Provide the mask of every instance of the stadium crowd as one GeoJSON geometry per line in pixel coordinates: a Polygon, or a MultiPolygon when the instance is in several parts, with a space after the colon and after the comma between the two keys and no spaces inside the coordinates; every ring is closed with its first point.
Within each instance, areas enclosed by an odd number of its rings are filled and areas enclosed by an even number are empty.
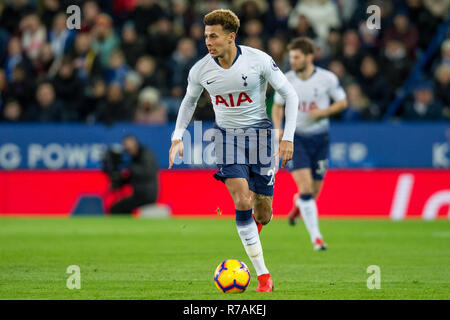
{"type": "MultiPolygon", "coordinates": [[[[202,17],[208,12],[220,8],[229,8],[237,13],[242,23],[236,42],[263,50],[270,54],[283,71],[290,70],[286,44],[294,37],[307,36],[313,38],[316,45],[316,65],[330,69],[336,74],[347,92],[349,107],[338,119],[342,121],[379,121],[419,59],[424,55],[440,24],[448,18],[449,0],[272,0],[213,0],[209,1],[193,0],[158,1],[154,0],[1,0],[0,5],[0,120],[4,122],[51,122],[72,121],[110,124],[121,121],[162,124],[175,119],[186,87],[188,71],[196,61],[207,53],[204,42],[202,17]],[[66,29],[66,7],[77,4],[81,9],[81,30],[66,29]],[[366,8],[373,3],[381,8],[381,29],[368,29],[366,8]]],[[[423,80],[417,83],[396,114],[396,118],[407,120],[450,120],[450,39],[447,33],[447,38],[425,66],[423,80]]],[[[214,114],[209,98],[205,92],[199,101],[194,118],[200,120],[213,120],[214,114]]],[[[267,102],[270,110],[272,98],[269,94],[267,102]]]]}

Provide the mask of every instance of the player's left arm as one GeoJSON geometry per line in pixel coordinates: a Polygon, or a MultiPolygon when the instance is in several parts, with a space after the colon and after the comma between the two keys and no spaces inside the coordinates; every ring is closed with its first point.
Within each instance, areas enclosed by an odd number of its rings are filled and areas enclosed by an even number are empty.
{"type": "Polygon", "coordinates": [[[270,56],[267,55],[268,59],[263,65],[264,69],[263,72],[265,78],[280,95],[285,102],[285,123],[283,136],[279,145],[278,155],[282,158],[282,162],[281,167],[283,168],[288,161],[292,159],[293,151],[293,140],[296,127],[296,123],[298,108],[298,97],[295,90],[270,56]]]}
{"type": "Polygon", "coordinates": [[[341,112],[347,107],[348,103],[346,98],[342,99],[342,100],[335,102],[332,104],[326,109],[321,109],[317,108],[310,111],[309,113],[311,117],[315,120],[319,120],[318,119],[330,117],[332,115],[337,114],[341,112]]]}
{"type": "Polygon", "coordinates": [[[316,120],[329,117],[333,115],[342,112],[346,108],[348,104],[345,91],[340,84],[338,79],[336,75],[330,73],[328,94],[335,102],[326,109],[314,109],[309,112],[311,117],[316,120]]]}

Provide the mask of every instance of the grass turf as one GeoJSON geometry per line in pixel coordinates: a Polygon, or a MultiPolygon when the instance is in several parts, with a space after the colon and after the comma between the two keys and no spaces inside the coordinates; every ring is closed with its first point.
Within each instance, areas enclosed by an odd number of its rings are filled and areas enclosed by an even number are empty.
{"type": "Polygon", "coordinates": [[[294,227],[289,226],[286,220],[276,219],[263,229],[261,235],[266,263],[273,277],[275,288],[274,293],[256,293],[256,274],[242,246],[233,219],[174,219],[88,218],[52,219],[0,218],[0,299],[239,299],[450,299],[450,222],[445,220],[431,221],[410,220],[399,222],[384,220],[321,220],[321,230],[330,248],[324,252],[314,252],[302,222],[294,227]],[[249,288],[242,294],[224,294],[218,291],[213,282],[213,273],[219,262],[229,258],[241,259],[249,266],[252,277],[249,288]],[[69,265],[78,265],[81,269],[81,290],[66,289],[66,270],[69,265]],[[381,269],[381,289],[369,290],[366,285],[367,277],[366,268],[371,265],[378,265],[381,269]]]}

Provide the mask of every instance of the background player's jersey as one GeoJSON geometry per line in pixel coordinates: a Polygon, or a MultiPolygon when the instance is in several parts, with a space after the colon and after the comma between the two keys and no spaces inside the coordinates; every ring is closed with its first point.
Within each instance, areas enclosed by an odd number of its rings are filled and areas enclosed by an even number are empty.
{"type": "Polygon", "coordinates": [[[267,81],[276,89],[287,83],[286,77],[279,69],[270,56],[260,50],[244,46],[238,46],[238,57],[229,69],[223,68],[208,54],[194,65],[189,72],[187,94],[193,96],[200,96],[203,89],[208,90],[215,113],[216,122],[219,127],[227,129],[234,128],[266,127],[272,123],[267,114],[265,101],[267,81]]]}
{"type": "MultiPolygon", "coordinates": [[[[309,111],[314,108],[327,109],[330,105],[330,97],[335,101],[343,100],[346,96],[345,92],[340,85],[337,76],[329,71],[319,67],[315,66],[315,69],[310,78],[304,81],[292,70],[286,73],[287,78],[294,88],[299,98],[299,102],[297,119],[296,134],[315,134],[327,132],[329,128],[329,119],[325,118],[315,121],[309,116],[309,111]]],[[[274,98],[274,102],[282,105],[285,103],[282,96],[276,93],[274,98]]]]}

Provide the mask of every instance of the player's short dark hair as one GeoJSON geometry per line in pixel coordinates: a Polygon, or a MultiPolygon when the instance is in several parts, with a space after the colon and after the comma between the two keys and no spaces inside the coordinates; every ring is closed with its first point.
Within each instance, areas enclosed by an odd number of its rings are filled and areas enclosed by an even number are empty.
{"type": "Polygon", "coordinates": [[[240,21],[236,14],[230,10],[226,9],[219,9],[211,12],[206,15],[205,16],[203,21],[205,25],[210,25],[208,26],[217,25],[221,25],[225,31],[237,33],[240,26],[240,21]]]}
{"type": "Polygon", "coordinates": [[[290,42],[288,46],[288,50],[299,50],[305,55],[314,53],[315,46],[313,41],[309,38],[305,37],[299,37],[294,39],[290,42]]]}

